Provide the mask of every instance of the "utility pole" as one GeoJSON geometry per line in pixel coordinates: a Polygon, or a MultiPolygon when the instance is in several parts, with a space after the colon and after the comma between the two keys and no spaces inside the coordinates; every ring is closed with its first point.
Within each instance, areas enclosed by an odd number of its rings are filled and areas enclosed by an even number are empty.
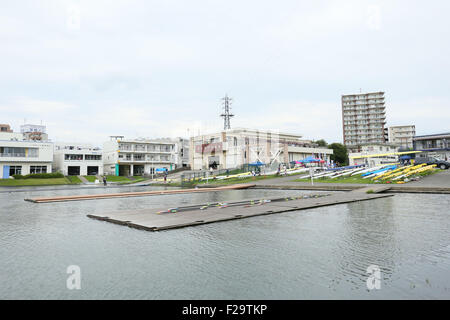
{"type": "Polygon", "coordinates": [[[234,114],[231,114],[231,107],[230,107],[232,99],[231,99],[226,94],[224,98],[222,98],[223,102],[223,113],[220,115],[223,119],[224,117],[224,130],[231,129],[230,118],[234,116],[234,114]]]}

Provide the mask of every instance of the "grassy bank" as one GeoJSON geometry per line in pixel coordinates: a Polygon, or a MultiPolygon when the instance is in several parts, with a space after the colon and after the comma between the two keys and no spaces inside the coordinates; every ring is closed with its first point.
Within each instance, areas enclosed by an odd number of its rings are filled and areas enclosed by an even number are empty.
{"type": "Polygon", "coordinates": [[[64,178],[60,178],[38,179],[21,179],[17,180],[13,179],[0,179],[0,186],[36,186],[55,185],[59,185],[76,184],[65,177],[64,178]]]}
{"type": "Polygon", "coordinates": [[[98,177],[94,176],[90,175],[92,176],[84,176],[85,179],[90,182],[94,183],[97,178],[98,177]]]}
{"type": "MultiPolygon", "coordinates": [[[[342,177],[337,178],[333,179],[325,178],[316,178],[315,177],[314,182],[322,183],[340,183],[361,184],[372,184],[376,183],[369,178],[365,179],[363,179],[359,174],[358,176],[342,177]]],[[[293,181],[300,182],[311,182],[311,178],[307,178],[305,179],[297,179],[293,181]]]]}
{"type": "Polygon", "coordinates": [[[201,185],[207,184],[211,185],[213,184],[222,185],[226,185],[244,183],[249,183],[260,180],[264,180],[269,179],[282,177],[284,176],[272,175],[268,175],[266,176],[254,176],[243,178],[234,178],[223,180],[217,180],[209,179],[208,183],[205,181],[197,182],[194,184],[201,185]]]}
{"type": "Polygon", "coordinates": [[[68,177],[64,177],[72,184],[78,184],[82,183],[82,182],[78,176],[66,176],[68,177]]]}

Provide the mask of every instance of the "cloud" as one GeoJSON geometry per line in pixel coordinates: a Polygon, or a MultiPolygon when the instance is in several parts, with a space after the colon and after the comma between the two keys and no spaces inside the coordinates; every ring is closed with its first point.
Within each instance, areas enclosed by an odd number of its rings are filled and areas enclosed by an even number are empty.
{"type": "Polygon", "coordinates": [[[401,0],[397,1],[323,0],[311,2],[288,0],[274,6],[272,1],[163,1],[120,0],[114,1],[61,0],[25,1],[4,2],[0,15],[0,61],[1,111],[2,121],[17,127],[24,121],[47,124],[49,134],[52,139],[101,143],[112,134],[156,137],[194,134],[222,130],[220,99],[226,93],[234,97],[232,127],[266,128],[301,134],[306,138],[342,141],[340,96],[347,92],[386,90],[387,124],[416,123],[418,132],[448,131],[448,104],[450,97],[448,83],[450,44],[444,40],[450,24],[446,14],[450,9],[449,1],[422,2],[401,0]],[[79,6],[79,16],[74,19],[76,30],[68,28],[68,18],[78,10],[70,10],[74,5],[79,6]]]}

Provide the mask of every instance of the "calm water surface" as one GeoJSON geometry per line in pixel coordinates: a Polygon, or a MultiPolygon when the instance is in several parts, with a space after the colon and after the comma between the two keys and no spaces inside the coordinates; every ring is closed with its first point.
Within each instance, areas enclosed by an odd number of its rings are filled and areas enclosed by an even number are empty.
{"type": "MultiPolygon", "coordinates": [[[[285,213],[160,232],[147,232],[87,218],[89,213],[104,213],[126,209],[156,208],[207,202],[304,194],[308,191],[252,190],[218,192],[42,204],[26,203],[23,198],[70,194],[104,193],[104,188],[85,190],[55,190],[0,193],[0,298],[7,299],[295,299],[450,299],[450,195],[397,194],[393,197],[356,203],[285,213]],[[82,275],[81,290],[67,290],[66,285],[68,265],[80,265],[82,275]],[[366,268],[373,264],[380,266],[382,274],[381,289],[368,291],[366,268]]],[[[151,188],[131,188],[111,189],[112,192],[143,191],[151,188]]]]}

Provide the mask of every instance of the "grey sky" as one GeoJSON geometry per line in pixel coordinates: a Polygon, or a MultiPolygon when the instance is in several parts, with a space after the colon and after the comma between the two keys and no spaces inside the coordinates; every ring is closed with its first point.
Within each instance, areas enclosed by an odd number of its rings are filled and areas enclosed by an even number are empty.
{"type": "Polygon", "coordinates": [[[342,141],[340,94],[373,91],[386,91],[387,125],[416,124],[418,134],[450,131],[450,82],[449,1],[344,1],[211,1],[139,0],[91,1],[80,0],[16,1],[0,0],[0,123],[9,123],[17,130],[24,121],[39,124],[42,119],[52,140],[102,143],[110,135],[141,136],[148,137],[183,136],[219,130],[222,126],[220,100],[226,93],[234,98],[232,127],[266,128],[301,134],[306,138],[342,141]]]}

